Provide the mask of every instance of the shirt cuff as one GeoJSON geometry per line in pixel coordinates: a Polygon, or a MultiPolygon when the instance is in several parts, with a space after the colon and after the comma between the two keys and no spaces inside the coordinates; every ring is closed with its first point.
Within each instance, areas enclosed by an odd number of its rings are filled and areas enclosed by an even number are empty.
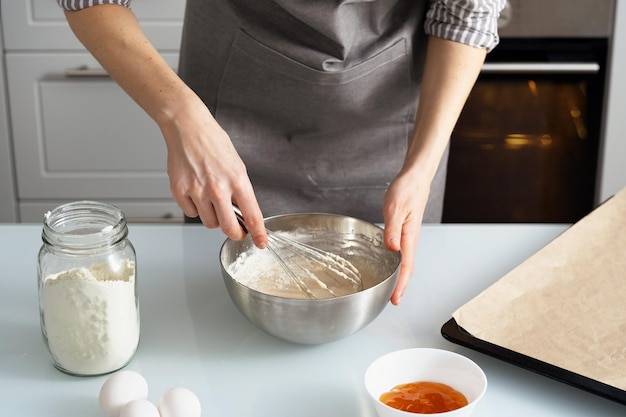
{"type": "Polygon", "coordinates": [[[58,5],[65,10],[79,10],[90,7],[98,5],[107,4],[114,4],[121,5],[125,7],[130,8],[131,0],[57,0],[58,5]]]}
{"type": "Polygon", "coordinates": [[[499,43],[498,30],[498,17],[505,4],[505,0],[433,0],[427,13],[424,27],[426,34],[461,43],[491,51],[499,43]]]}

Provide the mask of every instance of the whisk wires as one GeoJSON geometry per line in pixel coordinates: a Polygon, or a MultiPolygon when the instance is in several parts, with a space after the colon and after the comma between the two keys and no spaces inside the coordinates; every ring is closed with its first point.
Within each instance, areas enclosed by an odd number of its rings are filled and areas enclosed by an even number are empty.
{"type": "MultiPolygon", "coordinates": [[[[299,290],[308,298],[315,299],[319,298],[307,283],[308,281],[317,288],[321,289],[323,293],[334,297],[338,296],[333,287],[346,288],[346,282],[354,293],[363,290],[361,274],[358,269],[349,261],[343,257],[336,254],[299,241],[267,229],[268,239],[268,244],[267,248],[299,290]]],[[[238,220],[246,232],[247,227],[240,211],[237,207],[233,206],[238,220]]]]}

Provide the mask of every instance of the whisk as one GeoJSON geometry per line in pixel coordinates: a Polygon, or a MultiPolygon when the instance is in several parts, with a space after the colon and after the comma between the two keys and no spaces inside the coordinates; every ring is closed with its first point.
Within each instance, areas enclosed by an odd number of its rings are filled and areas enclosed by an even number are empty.
{"type": "MultiPolygon", "coordinates": [[[[307,298],[314,299],[319,298],[306,282],[310,281],[327,294],[333,297],[338,296],[335,289],[348,287],[353,292],[361,291],[363,287],[361,275],[358,269],[349,261],[343,257],[288,237],[276,232],[266,229],[268,240],[267,248],[282,268],[297,287],[307,298]]],[[[248,228],[239,208],[233,204],[233,209],[239,223],[247,233],[248,228]]]]}

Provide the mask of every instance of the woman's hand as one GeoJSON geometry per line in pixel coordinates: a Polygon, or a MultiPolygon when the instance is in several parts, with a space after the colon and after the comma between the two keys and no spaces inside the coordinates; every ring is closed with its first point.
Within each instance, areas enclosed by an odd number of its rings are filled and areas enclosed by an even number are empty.
{"type": "Polygon", "coordinates": [[[211,228],[221,227],[226,236],[239,240],[246,235],[237,221],[231,203],[236,203],[244,215],[250,234],[258,247],[266,247],[267,237],[261,213],[244,166],[227,134],[223,131],[199,97],[185,84],[165,61],[146,37],[132,11],[120,5],[104,4],[65,13],[68,22],[77,37],[129,96],[133,98],[159,126],[165,139],[168,152],[168,169],[171,190],[175,200],[186,214],[191,217],[200,216],[204,225],[211,228]]]}
{"type": "Polygon", "coordinates": [[[160,123],[168,147],[168,171],[172,195],[185,214],[190,217],[200,216],[203,224],[209,228],[220,227],[227,236],[236,240],[242,239],[246,234],[235,218],[231,203],[236,203],[244,216],[249,233],[257,246],[263,248],[268,244],[262,214],[256,199],[243,162],[239,156],[226,132],[220,127],[203,103],[194,95],[188,98],[189,103],[181,107],[181,111],[172,115],[167,122],[160,123]]]}
{"type": "Polygon", "coordinates": [[[386,194],[383,209],[385,223],[384,236],[384,242],[387,248],[392,251],[401,251],[402,257],[398,280],[390,300],[392,304],[398,305],[406,289],[414,271],[414,258],[425,208],[429,193],[429,185],[416,186],[420,183],[419,179],[413,178],[407,173],[401,173],[391,184],[386,194]]]}
{"type": "Polygon", "coordinates": [[[384,237],[386,246],[391,250],[400,250],[402,254],[402,262],[397,285],[391,298],[392,304],[398,304],[413,273],[414,263],[414,256],[431,182],[434,177],[448,143],[452,131],[472,87],[477,78],[486,54],[486,50],[434,37],[430,37],[420,93],[419,104],[411,140],[401,172],[392,183],[386,194],[383,210],[385,225],[384,237]]]}

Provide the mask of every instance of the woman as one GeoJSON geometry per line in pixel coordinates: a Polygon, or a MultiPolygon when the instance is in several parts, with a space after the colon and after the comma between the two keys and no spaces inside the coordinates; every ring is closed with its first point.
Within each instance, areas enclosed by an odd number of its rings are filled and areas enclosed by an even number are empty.
{"type": "Polygon", "coordinates": [[[445,168],[447,141],[486,55],[497,43],[497,19],[504,0],[187,0],[179,71],[176,75],[147,40],[130,9],[130,0],[58,0],[74,33],[124,90],[153,118],[162,131],[168,151],[168,169],[172,194],[187,217],[199,217],[207,228],[220,227],[232,240],[245,237],[230,207],[233,202],[241,208],[256,246],[263,247],[268,243],[262,215],[302,211],[318,211],[342,213],[385,224],[384,241],[389,249],[403,253],[398,283],[390,301],[397,305],[413,272],[413,258],[424,213],[435,221],[441,210],[441,194],[426,205],[440,162],[445,168]]]}

